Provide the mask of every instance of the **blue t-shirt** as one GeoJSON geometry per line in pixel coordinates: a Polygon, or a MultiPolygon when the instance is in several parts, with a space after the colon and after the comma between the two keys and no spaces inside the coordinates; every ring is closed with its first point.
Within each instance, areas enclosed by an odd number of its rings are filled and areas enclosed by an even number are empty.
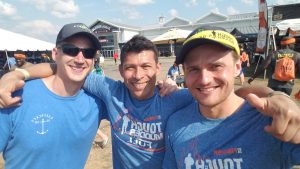
{"type": "Polygon", "coordinates": [[[3,157],[5,161],[5,169],[52,169],[56,168],[63,169],[83,169],[88,156],[102,116],[102,112],[106,110],[103,103],[81,90],[74,96],[68,97],[62,97],[55,94],[47,88],[41,79],[29,81],[25,84],[24,90],[17,91],[16,95],[21,95],[23,100],[21,106],[12,108],[0,109],[0,152],[3,152],[3,157]]]}
{"type": "Polygon", "coordinates": [[[271,118],[263,115],[253,107],[246,103],[234,114],[224,119],[208,119],[201,115],[197,102],[196,101],[187,107],[173,114],[169,119],[166,130],[166,152],[164,160],[164,168],[167,169],[189,169],[206,168],[255,169],[276,169],[291,168],[291,165],[300,164],[300,145],[297,145],[283,142],[264,131],[264,127],[271,123],[271,118]]]}
{"type": "Polygon", "coordinates": [[[155,169],[162,168],[162,164],[165,150],[164,133],[166,122],[170,115],[180,108],[182,108],[192,101],[192,98],[190,94],[187,90],[182,90],[163,97],[158,96],[158,89],[155,90],[155,94],[149,99],[141,101],[135,99],[131,96],[127,87],[120,81],[115,81],[106,77],[93,74],[89,74],[84,85],[84,89],[96,96],[100,98],[105,102],[108,112],[108,116],[111,124],[112,130],[113,165],[115,169],[131,169],[135,168],[150,169],[155,169]]]}

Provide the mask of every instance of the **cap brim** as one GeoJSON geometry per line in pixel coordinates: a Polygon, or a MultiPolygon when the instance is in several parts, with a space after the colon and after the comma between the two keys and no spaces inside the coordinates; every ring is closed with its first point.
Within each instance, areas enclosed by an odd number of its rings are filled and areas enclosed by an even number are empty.
{"type": "Polygon", "coordinates": [[[225,48],[233,50],[232,48],[221,43],[213,40],[202,38],[199,38],[192,40],[187,43],[188,44],[183,45],[183,46],[178,57],[176,57],[176,64],[183,64],[186,56],[191,50],[199,46],[206,44],[214,44],[219,45],[225,48]]]}

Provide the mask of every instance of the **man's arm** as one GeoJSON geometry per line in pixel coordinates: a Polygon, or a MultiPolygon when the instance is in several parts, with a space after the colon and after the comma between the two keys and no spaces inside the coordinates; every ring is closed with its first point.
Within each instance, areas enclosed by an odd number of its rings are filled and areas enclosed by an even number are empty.
{"type": "MultiPolygon", "coordinates": [[[[18,105],[21,99],[20,97],[12,97],[12,93],[17,90],[23,87],[25,78],[25,76],[24,72],[20,71],[11,71],[2,76],[0,80],[0,108],[13,106],[18,105]]],[[[47,77],[53,74],[55,74],[54,73],[56,69],[56,64],[43,63],[39,64],[28,67],[23,70],[27,71],[30,78],[28,79],[40,78],[47,77]]]]}

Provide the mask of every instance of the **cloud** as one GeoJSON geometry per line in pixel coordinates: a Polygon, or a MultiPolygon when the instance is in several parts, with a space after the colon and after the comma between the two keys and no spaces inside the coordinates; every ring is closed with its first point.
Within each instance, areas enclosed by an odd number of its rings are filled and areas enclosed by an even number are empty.
{"type": "Polygon", "coordinates": [[[123,8],[122,11],[123,14],[129,18],[127,19],[132,19],[132,20],[144,18],[142,16],[136,9],[132,8],[123,8]]]}
{"type": "Polygon", "coordinates": [[[33,0],[20,0],[28,5],[28,3],[34,5],[35,7],[36,8],[41,11],[51,11],[51,14],[59,18],[71,18],[76,16],[79,12],[79,7],[75,2],[74,0],[33,0]]]}
{"type": "Polygon", "coordinates": [[[134,6],[145,5],[149,4],[154,3],[153,0],[120,0],[121,3],[123,3],[134,6]]]}
{"type": "Polygon", "coordinates": [[[190,7],[197,6],[198,4],[198,0],[188,0],[185,4],[185,6],[190,7]]]}
{"type": "Polygon", "coordinates": [[[179,16],[178,15],[178,11],[175,9],[171,9],[170,11],[169,9],[169,14],[173,17],[179,16]]]}
{"type": "Polygon", "coordinates": [[[34,21],[22,22],[17,25],[16,25],[14,30],[17,30],[18,32],[22,32],[27,35],[30,36],[38,38],[42,40],[44,40],[51,41],[48,39],[56,39],[56,37],[60,28],[59,26],[54,25],[48,21],[44,20],[32,20],[34,21]]]}
{"type": "MultiPolygon", "coordinates": [[[[254,0],[242,0],[242,3],[250,5],[248,4],[254,4],[254,0]]],[[[256,1],[255,0],[255,2],[256,2],[256,1]]]]}
{"type": "Polygon", "coordinates": [[[231,6],[230,5],[227,9],[227,13],[230,15],[239,14],[240,12],[240,11],[231,6]]]}
{"type": "Polygon", "coordinates": [[[62,1],[64,0],[58,0],[57,3],[55,3],[53,7],[53,11],[51,13],[55,16],[59,18],[71,18],[76,16],[79,12],[79,6],[75,4],[76,3],[72,0],[62,1]]]}
{"type": "Polygon", "coordinates": [[[0,1],[0,15],[9,16],[14,16],[17,12],[16,13],[16,8],[12,5],[11,4],[0,1]]]}

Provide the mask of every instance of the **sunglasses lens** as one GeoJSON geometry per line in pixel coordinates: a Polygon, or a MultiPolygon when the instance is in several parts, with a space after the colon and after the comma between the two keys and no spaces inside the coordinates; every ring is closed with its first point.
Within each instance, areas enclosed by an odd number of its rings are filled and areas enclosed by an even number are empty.
{"type": "Polygon", "coordinates": [[[88,49],[83,49],[83,54],[85,58],[90,59],[94,58],[97,51],[96,49],[90,48],[86,48],[88,49]]]}
{"type": "Polygon", "coordinates": [[[73,45],[65,44],[66,45],[62,45],[62,49],[63,53],[64,53],[71,56],[75,56],[79,53],[80,49],[77,47],[73,45]]]}
{"type": "Polygon", "coordinates": [[[83,55],[86,59],[90,59],[94,58],[97,51],[96,49],[90,48],[84,48],[82,49],[75,46],[71,44],[64,44],[61,46],[63,53],[64,53],[71,56],[77,56],[80,51],[82,51],[83,55]]]}

